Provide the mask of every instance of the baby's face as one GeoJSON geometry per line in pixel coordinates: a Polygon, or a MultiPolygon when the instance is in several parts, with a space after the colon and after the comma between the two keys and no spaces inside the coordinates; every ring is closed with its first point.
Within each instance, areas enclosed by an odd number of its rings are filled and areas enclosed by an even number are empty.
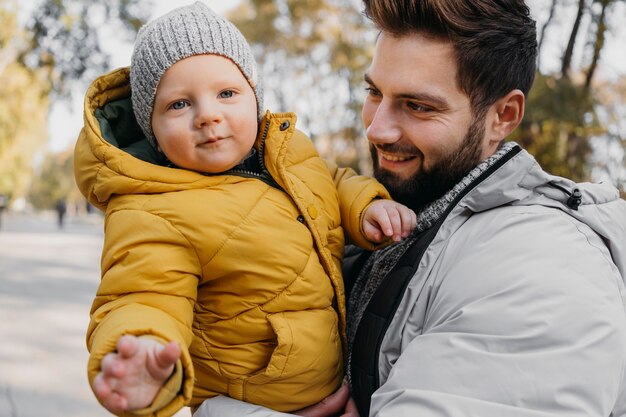
{"type": "Polygon", "coordinates": [[[206,173],[218,173],[226,171],[240,163],[248,154],[255,142],[258,124],[256,100],[253,90],[237,66],[229,59],[216,55],[196,55],[176,62],[163,75],[157,88],[152,118],[152,128],[160,148],[170,161],[179,167],[206,173]]]}

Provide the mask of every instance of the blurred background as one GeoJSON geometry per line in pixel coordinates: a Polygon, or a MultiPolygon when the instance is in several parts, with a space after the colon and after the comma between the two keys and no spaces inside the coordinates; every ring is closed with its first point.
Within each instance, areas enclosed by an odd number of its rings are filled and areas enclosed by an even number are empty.
{"type": "MultiPolygon", "coordinates": [[[[75,187],[72,170],[72,149],[82,124],[82,99],[89,82],[101,74],[129,64],[135,32],[146,20],[193,1],[137,0],[110,0],[102,3],[85,0],[0,0],[0,416],[107,416],[94,400],[86,383],[84,335],[90,302],[99,280],[99,255],[102,237],[102,216],[88,205],[75,187]]],[[[610,181],[626,196],[626,0],[527,0],[537,24],[540,51],[538,71],[523,122],[512,137],[533,154],[547,171],[579,181],[610,181]]],[[[310,135],[323,156],[363,172],[369,172],[368,154],[360,119],[360,108],[366,91],[362,76],[372,56],[376,32],[362,15],[360,0],[204,0],[210,6],[233,21],[250,41],[265,78],[266,107],[274,111],[294,111],[299,115],[298,127],[310,135]]]]}
{"type": "MultiPolygon", "coordinates": [[[[88,83],[99,75],[115,68],[129,65],[135,33],[145,20],[191,1],[123,0],[93,2],[82,0],[44,0],[24,2],[0,0],[0,194],[5,195],[5,204],[14,210],[53,209],[58,200],[66,199],[69,211],[83,211],[82,198],[74,187],[72,172],[72,148],[82,124],[82,99],[88,83]]],[[[547,171],[579,180],[608,180],[624,191],[626,184],[625,160],[626,128],[626,0],[528,0],[537,24],[540,49],[539,70],[527,107],[526,117],[514,138],[535,155],[547,171]]],[[[207,2],[214,8],[234,21],[253,45],[266,83],[266,107],[274,111],[294,110],[299,116],[298,127],[312,136],[322,155],[365,172],[369,164],[359,113],[364,94],[363,73],[371,58],[376,33],[361,14],[360,0],[231,0],[207,2]]]]}

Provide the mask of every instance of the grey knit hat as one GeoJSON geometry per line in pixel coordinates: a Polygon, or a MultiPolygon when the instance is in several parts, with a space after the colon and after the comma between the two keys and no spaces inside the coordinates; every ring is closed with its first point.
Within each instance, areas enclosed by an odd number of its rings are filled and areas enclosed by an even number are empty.
{"type": "Polygon", "coordinates": [[[138,123],[148,140],[153,146],[157,145],[151,126],[151,118],[158,84],[165,71],[175,63],[190,56],[204,54],[216,54],[230,59],[237,65],[251,86],[255,94],[259,120],[263,111],[263,92],[255,61],[248,43],[241,33],[232,23],[216,14],[204,4],[198,1],[191,5],[175,9],[143,26],[138,32],[131,60],[130,82],[133,109],[138,123]]]}

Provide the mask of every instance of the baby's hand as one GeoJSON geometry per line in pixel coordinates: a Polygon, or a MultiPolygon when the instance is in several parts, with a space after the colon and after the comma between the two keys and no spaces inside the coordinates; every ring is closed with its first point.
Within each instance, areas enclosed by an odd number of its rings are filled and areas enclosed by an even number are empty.
{"type": "Polygon", "coordinates": [[[368,240],[377,243],[381,242],[386,237],[391,237],[393,241],[397,242],[407,237],[416,226],[416,214],[409,208],[401,204],[391,200],[377,200],[368,207],[363,218],[363,230],[368,240]]]}
{"type": "Polygon", "coordinates": [[[147,407],[151,404],[166,380],[171,376],[176,362],[182,353],[179,346],[175,341],[165,345],[150,338],[125,335],[118,340],[116,353],[108,353],[101,362],[101,371],[95,378],[93,382],[93,390],[97,398],[106,409],[113,413],[136,410],[147,407]]]}

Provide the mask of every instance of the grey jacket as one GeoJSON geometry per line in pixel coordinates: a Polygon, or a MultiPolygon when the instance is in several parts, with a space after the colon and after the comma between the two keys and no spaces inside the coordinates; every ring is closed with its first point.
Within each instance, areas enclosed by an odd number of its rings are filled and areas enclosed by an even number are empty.
{"type": "MultiPolygon", "coordinates": [[[[380,349],[379,366],[380,387],[372,397],[370,416],[405,416],[438,417],[448,416],[513,417],[575,416],[626,417],[626,293],[624,285],[626,274],[626,205],[612,186],[600,184],[579,184],[546,174],[526,152],[522,151],[470,191],[451,212],[426,251],[386,333],[380,349]],[[582,204],[575,210],[568,208],[564,191],[576,188],[582,192],[582,204]]],[[[287,416],[263,408],[222,397],[206,401],[196,417],[227,416],[287,416]]]]}

